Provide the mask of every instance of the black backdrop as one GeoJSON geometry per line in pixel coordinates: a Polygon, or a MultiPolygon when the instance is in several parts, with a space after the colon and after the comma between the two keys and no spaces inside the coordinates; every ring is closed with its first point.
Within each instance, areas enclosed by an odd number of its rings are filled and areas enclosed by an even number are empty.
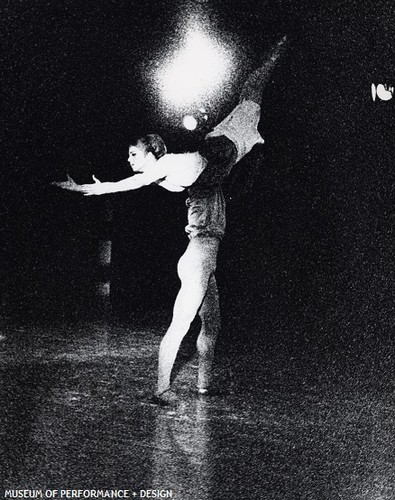
{"type": "Polygon", "coordinates": [[[327,343],[354,347],[361,342],[390,341],[394,315],[394,270],[393,157],[395,100],[373,102],[370,93],[371,83],[394,83],[393,41],[395,32],[393,2],[344,2],[327,8],[308,1],[226,2],[131,2],[124,0],[97,2],[21,1],[2,4],[2,64],[1,261],[1,294],[4,316],[13,319],[49,319],[95,315],[94,287],[98,239],[108,230],[107,212],[113,210],[111,228],[113,244],[112,297],[114,311],[120,318],[170,309],[178,287],[174,266],[187,243],[183,230],[186,215],[183,194],[173,195],[153,186],[137,192],[91,199],[53,189],[48,184],[70,173],[80,182],[88,181],[93,173],[105,181],[128,175],[127,156],[128,138],[138,132],[159,131],[174,151],[192,147],[200,137],[183,131],[159,109],[154,88],[147,83],[147,76],[169,41],[176,42],[176,26],[183,12],[208,10],[220,36],[239,47],[240,68],[216,103],[218,117],[226,113],[235,101],[235,90],[246,71],[253,67],[273,41],[287,32],[291,43],[266,92],[262,124],[266,145],[253,151],[239,166],[228,186],[228,230],[220,253],[218,277],[220,283],[225,338],[281,338],[286,341],[327,343]]]}

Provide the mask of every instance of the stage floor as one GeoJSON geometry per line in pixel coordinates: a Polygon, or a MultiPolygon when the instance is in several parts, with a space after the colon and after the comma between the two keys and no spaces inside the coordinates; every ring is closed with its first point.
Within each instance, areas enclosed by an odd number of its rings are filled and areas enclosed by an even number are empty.
{"type": "MultiPolygon", "coordinates": [[[[395,465],[393,445],[395,438],[395,386],[391,358],[384,359],[382,351],[366,352],[366,356],[340,356],[316,346],[297,349],[274,344],[246,349],[222,349],[216,364],[216,381],[228,394],[209,398],[195,395],[196,358],[189,359],[179,373],[174,386],[180,402],[175,408],[162,408],[148,405],[145,398],[155,386],[158,345],[165,329],[92,323],[57,324],[49,326],[5,325],[1,342],[1,474],[8,497],[15,495],[17,489],[40,490],[44,498],[49,490],[59,490],[54,496],[60,498],[60,490],[127,490],[128,498],[157,497],[190,500],[226,499],[321,500],[382,500],[395,498],[395,465]]],[[[83,498],[84,492],[62,493],[63,498],[83,498]]]]}

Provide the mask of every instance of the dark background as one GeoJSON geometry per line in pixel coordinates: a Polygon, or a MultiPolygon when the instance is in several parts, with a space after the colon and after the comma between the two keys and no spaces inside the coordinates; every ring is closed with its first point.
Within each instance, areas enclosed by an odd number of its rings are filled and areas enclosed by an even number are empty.
{"type": "Polygon", "coordinates": [[[371,83],[394,83],[394,8],[392,2],[347,1],[326,6],[309,1],[225,1],[191,2],[106,0],[21,1],[1,3],[1,225],[0,295],[5,319],[27,321],[94,318],[98,310],[93,289],[98,278],[97,249],[99,239],[110,232],[113,243],[112,296],[113,317],[125,322],[143,316],[169,316],[178,287],[175,264],[186,246],[184,194],[173,194],[156,187],[106,197],[86,198],[50,187],[51,181],[64,179],[68,172],[79,182],[89,182],[93,173],[101,180],[116,180],[129,174],[127,159],[128,138],[137,133],[160,132],[173,152],[193,148],[204,132],[185,132],[171,114],[163,113],[149,75],[165,51],[177,42],[177,28],[185,12],[207,12],[218,36],[236,50],[240,64],[214,105],[210,120],[224,116],[236,102],[236,89],[248,71],[256,66],[272,43],[286,33],[290,44],[265,95],[261,130],[266,140],[265,148],[256,148],[238,167],[226,187],[228,199],[228,230],[220,252],[218,274],[224,325],[223,341],[249,346],[251,339],[263,343],[268,341],[352,350],[363,347],[388,349],[394,322],[394,188],[393,159],[395,100],[372,102],[370,91],[371,83]]]}

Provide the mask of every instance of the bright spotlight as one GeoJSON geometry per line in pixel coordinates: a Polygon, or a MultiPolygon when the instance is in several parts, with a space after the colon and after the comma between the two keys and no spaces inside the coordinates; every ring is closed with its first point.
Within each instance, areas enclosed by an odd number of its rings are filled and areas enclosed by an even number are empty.
{"type": "Polygon", "coordinates": [[[231,58],[227,50],[208,35],[193,25],[187,32],[181,48],[176,52],[168,63],[158,74],[158,82],[163,94],[163,98],[168,102],[178,107],[187,106],[199,102],[223,83],[226,76],[229,72],[231,58]]]}
{"type": "Polygon", "coordinates": [[[190,115],[186,115],[183,119],[183,124],[186,129],[191,131],[196,129],[196,128],[198,124],[197,120],[192,116],[190,115]]]}

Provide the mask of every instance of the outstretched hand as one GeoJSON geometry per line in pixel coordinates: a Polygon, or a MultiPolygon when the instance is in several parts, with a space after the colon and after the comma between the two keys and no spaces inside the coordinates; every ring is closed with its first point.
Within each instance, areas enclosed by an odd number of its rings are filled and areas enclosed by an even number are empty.
{"type": "Polygon", "coordinates": [[[54,182],[51,184],[66,190],[80,192],[84,195],[87,196],[95,195],[99,195],[103,194],[107,192],[104,187],[103,183],[98,179],[94,175],[92,176],[94,183],[90,184],[84,184],[80,185],[76,183],[68,174],[67,176],[67,181],[59,182],[54,182]]]}
{"type": "Polygon", "coordinates": [[[67,181],[56,182],[52,182],[51,184],[59,187],[66,190],[75,191],[80,191],[80,185],[78,185],[68,174],[67,176],[67,181]]]}
{"type": "Polygon", "coordinates": [[[94,182],[95,183],[89,184],[84,184],[80,186],[81,190],[81,191],[85,196],[98,195],[104,194],[108,191],[105,188],[105,183],[103,183],[93,175],[92,174],[92,178],[94,182]]]}

